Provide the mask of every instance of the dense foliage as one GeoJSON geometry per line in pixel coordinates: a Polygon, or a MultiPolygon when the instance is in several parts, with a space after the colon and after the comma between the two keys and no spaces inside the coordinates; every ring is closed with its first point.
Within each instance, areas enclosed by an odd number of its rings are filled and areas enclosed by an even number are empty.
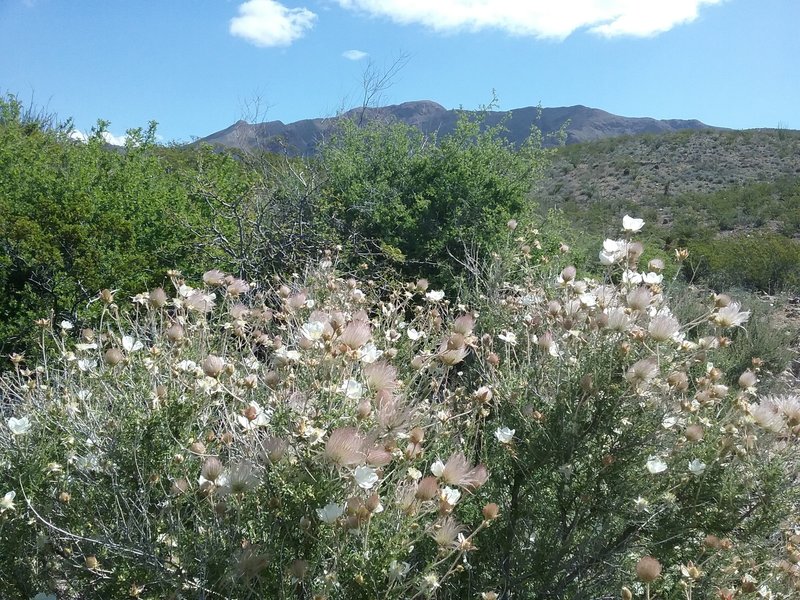
{"type": "Polygon", "coordinates": [[[101,289],[112,286],[123,296],[162,280],[168,266],[189,267],[195,257],[193,237],[186,224],[199,221],[199,215],[188,198],[186,188],[164,167],[155,150],[155,127],[131,132],[125,150],[108,150],[100,130],[84,144],[70,138],[68,128],[46,128],[36,121],[28,120],[20,103],[14,97],[0,101],[0,220],[0,354],[30,347],[33,320],[40,318],[52,320],[75,319],[88,313],[87,307],[101,289]]]}
{"type": "Polygon", "coordinates": [[[743,372],[720,369],[736,342],[729,335],[747,325],[751,313],[725,295],[697,297],[700,312],[690,319],[670,310],[671,296],[657,261],[646,264],[631,231],[602,245],[610,264],[603,280],[587,279],[567,262],[570,254],[537,251],[535,232],[517,229],[493,261],[482,264],[482,283],[459,302],[421,280],[384,289],[366,280],[340,277],[335,252],[307,266],[304,276],[251,282],[211,269],[198,287],[174,272],[169,292],[159,288],[137,295],[131,311],[107,302],[92,331],[42,324],[55,349],[38,362],[14,356],[15,370],[0,380],[4,403],[0,439],[0,458],[6,466],[0,477],[0,576],[11,599],[56,593],[61,597],[220,598],[588,598],[617,594],[710,597],[750,593],[789,599],[800,584],[795,560],[800,397],[758,393],[767,383],[755,356],[743,372]]]}
{"type": "Polygon", "coordinates": [[[379,242],[380,248],[407,273],[415,273],[441,280],[443,267],[457,265],[465,256],[465,250],[477,247],[490,252],[503,238],[503,225],[512,217],[518,218],[528,211],[526,196],[534,180],[541,176],[546,157],[538,132],[534,131],[522,148],[515,148],[501,138],[499,128],[483,128],[480,121],[462,118],[452,134],[438,139],[428,139],[415,128],[401,124],[372,123],[358,128],[353,121],[344,120],[340,133],[321,147],[321,163],[325,177],[322,189],[322,212],[341,239],[351,243],[357,249],[365,242],[379,242]]]}

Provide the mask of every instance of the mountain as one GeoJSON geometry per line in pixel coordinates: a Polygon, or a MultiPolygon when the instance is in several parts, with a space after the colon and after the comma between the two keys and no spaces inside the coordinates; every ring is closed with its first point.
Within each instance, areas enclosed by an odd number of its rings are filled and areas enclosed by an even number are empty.
{"type": "MultiPolygon", "coordinates": [[[[318,144],[333,132],[339,119],[353,119],[359,121],[401,122],[415,126],[427,134],[435,133],[444,134],[452,132],[460,115],[464,113],[478,115],[477,111],[449,110],[432,101],[415,101],[385,107],[353,109],[337,117],[310,119],[284,124],[281,120],[252,124],[241,120],[226,128],[195,142],[249,150],[259,149],[296,155],[313,155],[318,144]]],[[[547,108],[527,107],[503,111],[488,111],[485,115],[486,125],[493,126],[506,119],[507,139],[514,143],[521,143],[528,135],[533,125],[537,125],[545,136],[545,145],[556,145],[556,140],[546,136],[557,133],[566,123],[566,143],[571,144],[627,135],[647,133],[666,133],[687,130],[716,129],[696,120],[637,118],[617,116],[601,110],[578,105],[570,107],[547,108]]]]}

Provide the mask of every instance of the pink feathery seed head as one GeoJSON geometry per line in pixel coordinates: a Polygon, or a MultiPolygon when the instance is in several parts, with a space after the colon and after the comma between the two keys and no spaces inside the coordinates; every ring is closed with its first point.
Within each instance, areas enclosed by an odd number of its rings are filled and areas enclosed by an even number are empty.
{"type": "Polygon", "coordinates": [[[433,524],[430,529],[430,536],[434,539],[438,546],[445,547],[452,547],[458,544],[458,534],[465,531],[465,527],[457,522],[452,516],[447,516],[433,524]]]}
{"type": "Polygon", "coordinates": [[[213,286],[219,286],[223,284],[225,279],[226,274],[218,269],[211,269],[213,270],[206,271],[203,275],[203,281],[206,285],[213,286]]]}
{"type": "Polygon", "coordinates": [[[305,306],[307,301],[307,295],[302,291],[288,297],[286,300],[286,304],[290,309],[295,310],[299,309],[305,306]]]}
{"type": "Polygon", "coordinates": [[[215,304],[214,295],[207,295],[199,291],[195,291],[185,299],[184,303],[187,308],[191,310],[195,310],[199,312],[207,313],[213,311],[215,304]]]}
{"type": "Polygon", "coordinates": [[[673,338],[680,330],[680,324],[675,318],[670,315],[658,315],[651,320],[648,327],[648,331],[653,340],[657,342],[664,342],[673,338]]]}
{"type": "Polygon", "coordinates": [[[228,284],[226,290],[229,295],[235,297],[245,294],[250,291],[250,284],[242,279],[235,278],[228,284]]]}
{"type": "Polygon", "coordinates": [[[631,366],[626,373],[625,378],[631,383],[635,385],[642,384],[648,382],[655,377],[658,372],[658,363],[655,357],[649,357],[638,361],[631,366]]]}
{"type": "Polygon", "coordinates": [[[475,319],[473,315],[469,314],[464,314],[456,319],[453,324],[453,332],[460,334],[465,337],[471,334],[475,325],[475,319]]]}
{"type": "Polygon", "coordinates": [[[158,287],[150,291],[148,300],[150,305],[154,308],[161,308],[167,303],[168,299],[166,293],[162,287],[158,287]]]}
{"type": "Polygon", "coordinates": [[[273,437],[269,437],[263,441],[262,445],[263,451],[263,457],[267,459],[272,464],[279,462],[285,455],[289,448],[289,443],[281,438],[273,437]]]}
{"type": "Polygon", "coordinates": [[[652,301],[652,293],[645,287],[639,287],[629,292],[626,298],[627,305],[630,309],[641,312],[648,308],[652,301]]]}
{"type": "Polygon", "coordinates": [[[220,460],[216,457],[212,456],[205,460],[201,470],[202,477],[209,481],[216,481],[221,475],[223,470],[223,466],[220,460]]]}
{"type": "Polygon", "coordinates": [[[542,350],[549,351],[555,342],[552,332],[548,331],[541,335],[538,339],[538,345],[542,350]]]}
{"type": "Polygon", "coordinates": [[[689,386],[689,382],[688,377],[685,372],[679,371],[673,371],[668,375],[667,379],[667,383],[673,388],[679,391],[686,391],[689,386]]]}
{"type": "Polygon", "coordinates": [[[393,391],[397,386],[397,369],[383,360],[364,366],[363,372],[367,385],[371,390],[376,391],[384,390],[389,391],[393,391]]]}
{"type": "Polygon", "coordinates": [[[371,339],[371,328],[368,321],[360,320],[353,320],[346,325],[339,335],[338,342],[346,346],[351,350],[355,350],[365,345],[371,339]]]}
{"type": "Polygon", "coordinates": [[[454,485],[469,489],[476,489],[485,483],[488,478],[488,472],[484,465],[479,465],[475,467],[471,467],[468,461],[463,453],[458,452],[454,454],[448,459],[441,476],[442,480],[449,485],[454,485]]]}
{"type": "Polygon", "coordinates": [[[210,377],[218,377],[225,367],[225,362],[223,358],[215,355],[208,355],[201,365],[201,368],[206,375],[210,377]]]}
{"type": "Polygon", "coordinates": [[[363,448],[364,444],[364,437],[354,428],[340,428],[332,431],[326,443],[325,454],[328,459],[335,464],[342,467],[347,466],[363,464],[366,458],[363,448]]]}
{"type": "Polygon", "coordinates": [[[429,476],[421,479],[417,484],[415,495],[416,498],[423,501],[427,501],[432,499],[438,495],[439,491],[439,487],[437,477],[429,476]]]}
{"type": "Polygon", "coordinates": [[[403,429],[407,427],[414,411],[399,397],[391,397],[390,399],[380,402],[376,417],[378,423],[386,432],[395,432],[403,429]]]}
{"type": "Polygon", "coordinates": [[[628,331],[631,326],[631,320],[629,316],[623,308],[617,307],[609,310],[606,319],[606,326],[608,330],[622,333],[628,331]]]}
{"type": "Polygon", "coordinates": [[[379,446],[372,447],[374,448],[369,449],[366,455],[366,463],[373,467],[383,467],[391,463],[394,457],[392,453],[384,448],[379,446]]]}
{"type": "Polygon", "coordinates": [[[635,264],[639,259],[644,251],[644,247],[642,243],[637,241],[634,241],[627,246],[627,253],[629,264],[635,264]]]}

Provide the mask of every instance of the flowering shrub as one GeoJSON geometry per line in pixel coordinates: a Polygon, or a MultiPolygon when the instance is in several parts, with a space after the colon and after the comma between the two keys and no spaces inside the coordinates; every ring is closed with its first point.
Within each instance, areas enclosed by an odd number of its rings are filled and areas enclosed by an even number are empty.
{"type": "Polygon", "coordinates": [[[729,598],[753,592],[787,598],[799,588],[796,475],[800,398],[793,394],[759,396],[759,365],[742,373],[723,373],[713,362],[730,345],[729,331],[747,324],[748,312],[727,296],[713,296],[704,315],[683,324],[670,310],[662,260],[639,265],[643,247],[631,237],[645,224],[626,217],[623,238],[602,243],[603,280],[584,278],[560,256],[537,254],[535,241],[517,230],[506,255],[497,257],[466,306],[421,281],[387,287],[338,275],[333,256],[286,280],[247,282],[213,269],[198,286],[171,272],[172,290],[156,289],[133,298],[135,311],[119,311],[110,292],[101,296],[106,308],[94,329],[78,331],[68,322],[42,330],[60,349],[39,358],[12,356],[16,370],[1,380],[0,577],[7,597],[261,598],[557,598],[602,595],[729,598]]]}

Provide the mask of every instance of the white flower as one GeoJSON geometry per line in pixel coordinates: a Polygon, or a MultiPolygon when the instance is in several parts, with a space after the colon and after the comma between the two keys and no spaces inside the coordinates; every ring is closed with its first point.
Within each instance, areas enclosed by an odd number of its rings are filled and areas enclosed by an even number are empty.
{"type": "Polygon", "coordinates": [[[18,419],[14,417],[9,418],[7,422],[9,428],[14,435],[21,435],[25,434],[29,432],[31,428],[31,423],[29,417],[25,416],[18,419]]]}
{"type": "Polygon", "coordinates": [[[427,334],[425,332],[421,332],[414,328],[409,328],[406,332],[409,339],[413,341],[417,341],[422,338],[427,334]]]}
{"type": "Polygon", "coordinates": [[[678,418],[675,416],[665,416],[662,421],[662,427],[665,429],[670,429],[675,426],[678,422],[678,418]]]}
{"type": "Polygon", "coordinates": [[[515,430],[504,426],[499,428],[495,430],[494,435],[500,442],[504,444],[508,444],[512,442],[515,430]]]}
{"type": "Polygon", "coordinates": [[[432,302],[436,302],[440,301],[444,299],[445,295],[444,291],[440,290],[433,290],[425,294],[426,299],[432,302]]]}
{"type": "Polygon", "coordinates": [[[85,372],[93,370],[97,365],[97,361],[93,359],[79,359],[77,362],[78,368],[80,371],[85,372]]]}
{"type": "Polygon", "coordinates": [[[188,359],[180,362],[176,365],[177,369],[184,372],[194,372],[197,368],[198,364],[193,361],[188,359]]]}
{"type": "Polygon", "coordinates": [[[698,459],[694,459],[688,463],[688,467],[690,472],[695,475],[701,475],[705,470],[707,465],[698,459]]]}
{"type": "Polygon", "coordinates": [[[256,414],[252,420],[244,415],[238,415],[237,420],[242,427],[246,430],[254,430],[260,427],[268,427],[272,414],[272,410],[264,410],[256,401],[251,401],[247,407],[254,410],[248,412],[256,414]]]}
{"type": "Polygon", "coordinates": [[[646,498],[640,496],[634,501],[634,505],[637,510],[641,512],[648,512],[649,502],[646,498]]]}
{"type": "Polygon", "coordinates": [[[302,336],[310,340],[315,341],[321,339],[325,329],[324,323],[317,321],[313,321],[303,325],[300,331],[302,336]]]}
{"type": "Polygon", "coordinates": [[[627,269],[622,273],[622,279],[623,283],[631,285],[637,285],[643,283],[643,277],[640,273],[627,269]]]}
{"type": "Polygon", "coordinates": [[[388,573],[390,581],[394,582],[400,579],[404,578],[410,569],[410,564],[406,562],[400,562],[393,560],[390,564],[388,568],[388,573]]]}
{"type": "Polygon", "coordinates": [[[636,232],[642,229],[645,220],[631,217],[627,214],[623,217],[622,224],[624,230],[630,232],[636,232]]]}
{"type": "Polygon", "coordinates": [[[588,292],[581,294],[578,298],[582,306],[587,307],[593,307],[597,304],[597,300],[594,294],[588,292]]]}
{"type": "Polygon", "coordinates": [[[367,466],[360,466],[355,469],[354,477],[358,486],[365,490],[369,490],[377,483],[379,478],[375,469],[367,466]]]}
{"type": "Polygon", "coordinates": [[[616,253],[609,253],[601,250],[598,256],[600,263],[604,266],[609,266],[613,265],[616,261],[617,257],[616,253]]]}
{"type": "Polygon", "coordinates": [[[275,350],[275,357],[281,361],[285,363],[297,362],[301,359],[301,355],[299,351],[295,350],[287,350],[285,346],[281,346],[275,350]]]}
{"type": "Polygon", "coordinates": [[[13,501],[17,493],[13,490],[6,493],[0,501],[0,514],[8,510],[13,510],[15,509],[13,501]]]}
{"type": "Polygon", "coordinates": [[[326,430],[325,429],[312,426],[307,426],[303,431],[302,436],[309,440],[309,444],[312,445],[319,443],[323,440],[326,434],[326,430]]]}
{"type": "Polygon", "coordinates": [[[457,489],[449,487],[444,487],[440,493],[440,498],[446,502],[451,506],[455,506],[461,496],[461,492],[457,489]]]}
{"type": "Polygon", "coordinates": [[[348,399],[357,400],[362,397],[364,388],[360,382],[350,379],[346,379],[339,388],[339,392],[344,394],[348,399]]]}
{"type": "Polygon", "coordinates": [[[328,503],[325,507],[316,509],[316,513],[321,520],[326,523],[331,524],[340,518],[344,512],[344,505],[341,505],[333,503],[328,503]]]}
{"type": "Polygon", "coordinates": [[[647,272],[643,277],[643,282],[647,284],[658,284],[662,283],[663,279],[663,275],[653,272],[647,272]]]}
{"type": "Polygon", "coordinates": [[[74,326],[73,323],[67,320],[63,320],[60,324],[61,329],[67,331],[71,330],[74,326]]]}
{"type": "Polygon", "coordinates": [[[383,351],[378,349],[373,342],[369,342],[359,349],[359,358],[363,363],[370,364],[375,362],[383,355],[383,351]]]}
{"type": "Polygon", "coordinates": [[[512,346],[516,345],[517,339],[515,333],[509,331],[505,331],[502,333],[498,334],[498,338],[512,346]]]}
{"type": "Polygon", "coordinates": [[[407,471],[407,477],[413,481],[416,481],[422,478],[422,472],[417,469],[413,467],[409,467],[407,471]]]}
{"type": "Polygon", "coordinates": [[[437,576],[435,573],[431,573],[424,576],[423,577],[420,583],[420,587],[423,592],[427,595],[431,594],[435,590],[440,587],[440,584],[437,576]]]}
{"type": "Polygon", "coordinates": [[[603,243],[603,252],[612,255],[616,254],[620,249],[620,245],[618,241],[607,238],[603,243]]]}
{"type": "Polygon", "coordinates": [[[123,349],[127,352],[134,352],[139,350],[144,347],[142,342],[138,340],[131,336],[126,336],[128,335],[122,337],[122,343],[123,349]]]}
{"type": "Polygon", "coordinates": [[[664,472],[668,467],[666,463],[659,457],[655,456],[650,456],[646,464],[646,469],[652,474],[656,474],[664,472]]]}
{"type": "Polygon", "coordinates": [[[718,325],[722,327],[730,327],[742,325],[748,321],[750,315],[750,311],[740,311],[740,304],[736,302],[732,302],[727,306],[719,309],[717,313],[712,316],[712,320],[718,325]]]}
{"type": "Polygon", "coordinates": [[[430,470],[434,476],[439,477],[443,474],[445,467],[444,463],[440,460],[436,460],[431,466],[430,470]]]}
{"type": "Polygon", "coordinates": [[[96,343],[92,342],[93,343],[79,343],[75,344],[75,349],[79,351],[84,351],[97,349],[97,347],[98,347],[96,343]]]}
{"type": "Polygon", "coordinates": [[[183,296],[184,297],[188,297],[194,292],[194,288],[185,284],[181,284],[178,290],[179,295],[183,296]]]}

